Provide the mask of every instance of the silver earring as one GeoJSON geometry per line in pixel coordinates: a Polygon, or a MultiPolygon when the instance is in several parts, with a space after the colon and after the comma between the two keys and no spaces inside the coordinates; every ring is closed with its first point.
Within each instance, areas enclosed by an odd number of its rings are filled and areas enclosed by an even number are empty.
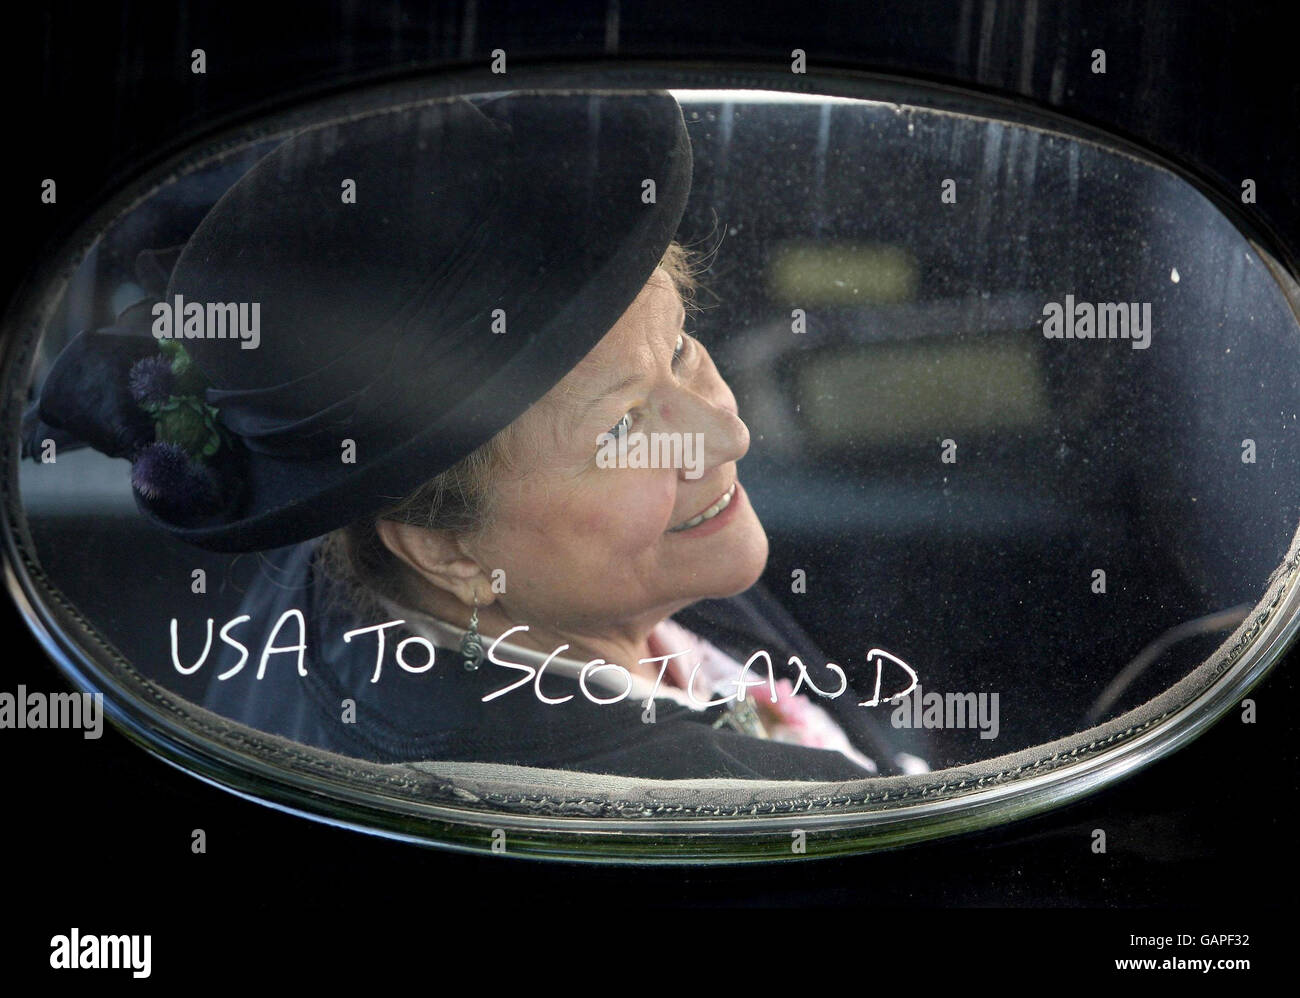
{"type": "Polygon", "coordinates": [[[478,607],[477,596],[475,593],[474,606],[469,627],[461,641],[459,650],[464,659],[464,668],[469,671],[477,670],[485,656],[482,641],[477,629],[478,625],[478,607]]]}

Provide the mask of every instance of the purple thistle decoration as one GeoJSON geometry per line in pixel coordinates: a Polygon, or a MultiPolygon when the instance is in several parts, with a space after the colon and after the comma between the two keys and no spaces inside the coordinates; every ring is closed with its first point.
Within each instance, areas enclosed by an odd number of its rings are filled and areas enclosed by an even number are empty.
{"type": "Polygon", "coordinates": [[[173,442],[154,442],[143,447],[132,464],[131,480],[133,488],[150,509],[163,516],[179,523],[198,520],[215,511],[220,506],[220,490],[216,479],[210,469],[190,459],[183,447],[173,442]]]}
{"type": "Polygon", "coordinates": [[[137,403],[146,408],[166,403],[170,397],[176,393],[177,380],[173,370],[171,361],[163,356],[157,355],[143,358],[132,365],[128,377],[128,386],[131,394],[137,403]]]}

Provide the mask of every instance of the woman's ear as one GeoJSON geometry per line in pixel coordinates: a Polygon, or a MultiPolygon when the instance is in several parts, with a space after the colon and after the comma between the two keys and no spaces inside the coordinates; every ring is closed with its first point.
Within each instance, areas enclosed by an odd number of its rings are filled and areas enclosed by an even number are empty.
{"type": "Polygon", "coordinates": [[[392,520],[380,519],[376,524],[376,529],[383,544],[395,555],[431,584],[455,596],[467,605],[492,603],[490,581],[478,563],[468,557],[452,532],[444,530],[434,530],[392,520]]]}

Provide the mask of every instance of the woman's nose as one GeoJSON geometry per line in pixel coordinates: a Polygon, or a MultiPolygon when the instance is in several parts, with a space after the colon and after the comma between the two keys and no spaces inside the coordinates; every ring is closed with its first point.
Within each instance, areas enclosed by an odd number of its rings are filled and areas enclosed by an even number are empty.
{"type": "Polygon", "coordinates": [[[712,384],[703,389],[683,388],[673,403],[677,410],[673,428],[679,432],[695,434],[695,452],[701,456],[696,463],[696,470],[700,471],[743,458],[749,447],[750,437],[746,424],[739,418],[736,402],[728,386],[716,376],[712,384]]]}

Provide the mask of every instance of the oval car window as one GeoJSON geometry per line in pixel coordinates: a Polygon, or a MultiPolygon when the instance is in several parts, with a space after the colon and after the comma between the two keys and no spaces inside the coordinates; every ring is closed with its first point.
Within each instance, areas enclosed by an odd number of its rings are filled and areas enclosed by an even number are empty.
{"type": "Polygon", "coordinates": [[[510,92],[424,84],[357,93],[217,138],[122,193],[48,271],[43,296],[7,319],[6,416],[10,590],[68,676],[154,751],[222,784],[307,814],[410,838],[517,854],[677,861],[784,857],[871,848],[995,822],[1076,797],[1181,744],[1237,701],[1290,640],[1300,475],[1300,351],[1293,279],[1204,194],[1170,168],[1078,127],[894,85],[823,79],[801,94],[647,71],[612,79],[537,76],[510,92]]]}

